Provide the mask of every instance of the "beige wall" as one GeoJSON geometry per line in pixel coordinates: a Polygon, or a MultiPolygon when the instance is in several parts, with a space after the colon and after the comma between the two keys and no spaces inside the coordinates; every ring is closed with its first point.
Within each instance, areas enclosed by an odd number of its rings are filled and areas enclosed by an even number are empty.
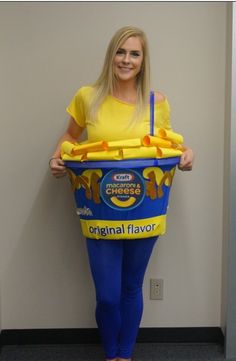
{"type": "Polygon", "coordinates": [[[145,308],[142,323],[142,327],[220,326],[221,313],[222,225],[225,97],[226,33],[226,14],[227,4],[223,2],[167,3],[122,2],[112,3],[43,3],[0,3],[0,40],[1,46],[0,69],[1,73],[0,98],[1,126],[0,139],[1,153],[1,243],[0,264],[1,286],[1,329],[16,328],[41,328],[94,327],[94,291],[88,266],[85,244],[80,231],[79,221],[74,212],[74,202],[67,179],[59,181],[52,178],[48,170],[48,161],[60,134],[68,123],[65,108],[78,87],[91,82],[96,78],[101,67],[106,47],[112,33],[121,26],[131,24],[142,27],[149,38],[151,51],[153,88],[161,90],[168,96],[172,109],[172,124],[175,130],[185,135],[186,143],[192,146],[197,154],[195,168],[192,173],[177,172],[171,195],[167,234],[161,238],[154,252],[145,278],[144,289],[145,308]],[[149,278],[164,278],[164,301],[149,301],[149,278]]]}
{"type": "Polygon", "coordinates": [[[226,50],[227,48],[226,57],[226,75],[225,98],[225,125],[224,142],[225,146],[224,157],[224,172],[223,195],[223,232],[222,255],[222,289],[221,300],[222,298],[221,307],[221,323],[224,334],[226,334],[226,324],[227,310],[229,301],[229,291],[230,293],[228,282],[229,275],[228,274],[229,268],[228,264],[229,250],[228,246],[229,238],[229,218],[230,186],[230,149],[231,145],[229,139],[231,139],[230,130],[231,132],[231,122],[234,120],[231,120],[231,84],[232,70],[231,72],[232,64],[232,9],[230,5],[227,9],[227,27],[226,50]]]}

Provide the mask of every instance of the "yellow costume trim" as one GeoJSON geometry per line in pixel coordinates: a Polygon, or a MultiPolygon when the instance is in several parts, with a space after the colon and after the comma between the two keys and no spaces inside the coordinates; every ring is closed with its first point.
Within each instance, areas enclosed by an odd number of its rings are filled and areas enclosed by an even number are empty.
{"type": "Polygon", "coordinates": [[[78,144],[74,144],[67,141],[63,142],[61,146],[61,156],[63,160],[68,161],[91,161],[114,160],[133,159],[156,158],[165,158],[181,156],[185,149],[182,145],[183,141],[183,136],[172,131],[167,130],[163,128],[158,128],[157,135],[153,136],[147,135],[141,139],[139,138],[127,139],[120,141],[106,141],[102,140],[98,142],[78,144]]]}

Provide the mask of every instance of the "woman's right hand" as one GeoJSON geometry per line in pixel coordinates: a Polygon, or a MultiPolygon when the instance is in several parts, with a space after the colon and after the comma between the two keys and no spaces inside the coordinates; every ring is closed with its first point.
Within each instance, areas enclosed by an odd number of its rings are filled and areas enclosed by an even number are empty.
{"type": "Polygon", "coordinates": [[[76,143],[78,138],[79,138],[83,130],[76,122],[72,117],[70,117],[70,121],[67,130],[62,136],[59,141],[51,159],[49,161],[49,165],[52,175],[58,178],[64,177],[67,173],[64,161],[60,158],[61,150],[61,145],[64,141],[68,141],[74,143],[76,143]]]}
{"type": "Polygon", "coordinates": [[[51,158],[49,162],[49,165],[52,175],[56,177],[56,178],[60,178],[64,177],[67,173],[66,168],[64,162],[61,158],[51,158]]]}

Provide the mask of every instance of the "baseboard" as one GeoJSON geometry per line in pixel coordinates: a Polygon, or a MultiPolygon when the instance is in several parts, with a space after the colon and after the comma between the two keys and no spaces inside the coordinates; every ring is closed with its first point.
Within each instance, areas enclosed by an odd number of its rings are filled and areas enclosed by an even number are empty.
{"type": "MultiPolygon", "coordinates": [[[[10,329],[2,330],[0,336],[1,346],[8,345],[21,345],[44,344],[78,344],[99,343],[100,340],[97,328],[81,328],[79,329],[10,329]]],[[[138,333],[137,342],[142,343],[219,343],[223,344],[224,338],[222,331],[220,327],[194,327],[188,328],[183,327],[179,328],[140,328],[138,333]]]]}

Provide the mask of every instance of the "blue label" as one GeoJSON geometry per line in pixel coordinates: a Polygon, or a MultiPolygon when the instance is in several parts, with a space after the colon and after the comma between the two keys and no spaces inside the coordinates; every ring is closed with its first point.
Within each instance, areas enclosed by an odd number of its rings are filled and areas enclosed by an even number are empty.
{"type": "Polygon", "coordinates": [[[110,207],[117,210],[128,210],[136,208],[143,200],[145,195],[145,185],[141,176],[136,172],[132,170],[128,169],[114,169],[107,173],[104,177],[101,183],[100,188],[100,195],[104,202],[110,207]]]}

